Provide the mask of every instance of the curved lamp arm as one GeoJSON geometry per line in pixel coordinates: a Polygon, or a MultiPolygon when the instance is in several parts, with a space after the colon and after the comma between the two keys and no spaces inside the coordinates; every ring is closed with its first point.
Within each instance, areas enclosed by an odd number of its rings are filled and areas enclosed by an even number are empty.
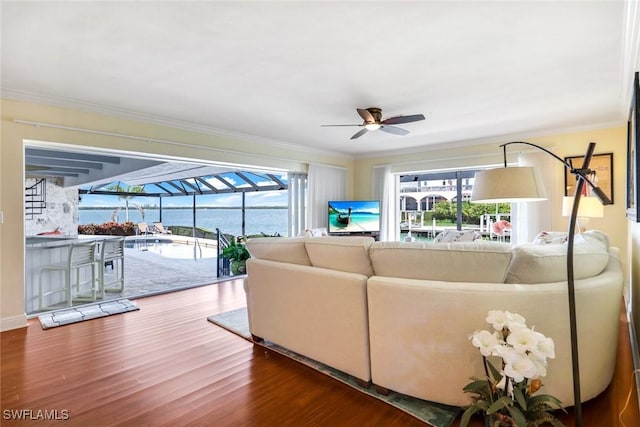
{"type": "Polygon", "coordinates": [[[571,174],[575,175],[579,178],[578,181],[583,181],[590,186],[596,196],[599,198],[603,205],[609,205],[613,203],[600,187],[597,186],[587,177],[591,174],[592,170],[588,168],[596,144],[592,142],[589,145],[582,168],[578,169],[574,168],[572,164],[564,160],[552,152],[541,146],[532,143],[521,141],[512,141],[499,146],[503,148],[504,166],[507,167],[506,146],[513,144],[521,144],[528,145],[545,152],[559,161],[569,170],[571,174]]]}
{"type": "Polygon", "coordinates": [[[591,187],[594,193],[605,206],[613,203],[601,188],[595,185],[589,180],[588,175],[592,172],[589,167],[595,146],[594,142],[589,143],[582,167],[578,169],[548,150],[535,144],[519,141],[506,143],[501,145],[504,155],[504,166],[507,167],[506,146],[513,144],[522,144],[534,147],[550,155],[560,162],[573,174],[578,178],[574,196],[572,210],[569,223],[567,255],[567,275],[571,344],[571,350],[573,377],[574,401],[574,407],[576,426],[582,427],[583,423],[580,384],[576,312],[574,266],[574,238],[580,200],[585,183],[591,187]]]}

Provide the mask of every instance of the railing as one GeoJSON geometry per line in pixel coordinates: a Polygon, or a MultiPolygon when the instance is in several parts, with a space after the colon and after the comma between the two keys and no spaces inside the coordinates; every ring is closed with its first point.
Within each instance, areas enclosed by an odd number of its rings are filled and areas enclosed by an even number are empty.
{"type": "Polygon", "coordinates": [[[216,236],[217,244],[217,277],[226,276],[230,276],[230,260],[222,256],[224,249],[230,246],[230,242],[224,235],[219,228],[216,228],[217,238],[216,236]]]}
{"type": "Polygon", "coordinates": [[[39,179],[31,186],[25,188],[25,215],[26,219],[33,219],[35,215],[41,215],[46,207],[46,180],[44,179],[39,179]]]}
{"type": "Polygon", "coordinates": [[[203,255],[202,248],[198,239],[199,238],[195,238],[194,241],[194,257],[195,259],[196,248],[196,246],[199,251],[200,255],[200,257],[198,258],[202,259],[203,255]]]}

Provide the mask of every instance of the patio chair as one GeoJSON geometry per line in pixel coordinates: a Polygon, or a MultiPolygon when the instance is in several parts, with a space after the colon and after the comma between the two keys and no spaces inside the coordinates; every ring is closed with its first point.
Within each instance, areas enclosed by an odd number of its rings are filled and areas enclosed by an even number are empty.
{"type": "Polygon", "coordinates": [[[153,224],[154,228],[154,232],[155,231],[161,234],[172,234],[171,230],[167,229],[165,229],[162,223],[163,222],[154,222],[153,224]]]}
{"type": "Polygon", "coordinates": [[[136,233],[138,235],[146,235],[150,234],[150,231],[148,225],[144,222],[142,222],[137,224],[137,228],[136,233]]]}

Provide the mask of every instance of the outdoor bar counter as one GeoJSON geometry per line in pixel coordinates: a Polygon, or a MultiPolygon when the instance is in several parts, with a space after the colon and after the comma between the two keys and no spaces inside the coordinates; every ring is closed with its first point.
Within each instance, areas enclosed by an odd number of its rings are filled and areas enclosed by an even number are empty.
{"type": "MultiPolygon", "coordinates": [[[[53,235],[39,236],[27,236],[25,243],[25,310],[27,314],[36,313],[39,309],[39,278],[41,268],[46,265],[63,264],[67,262],[69,252],[71,244],[79,242],[100,241],[110,238],[114,238],[118,236],[85,236],[81,235],[75,236],[53,235]]],[[[42,274],[44,292],[62,287],[64,278],[60,272],[48,271],[42,274]]],[[[62,291],[45,297],[44,301],[47,306],[65,302],[65,295],[62,291]]]]}

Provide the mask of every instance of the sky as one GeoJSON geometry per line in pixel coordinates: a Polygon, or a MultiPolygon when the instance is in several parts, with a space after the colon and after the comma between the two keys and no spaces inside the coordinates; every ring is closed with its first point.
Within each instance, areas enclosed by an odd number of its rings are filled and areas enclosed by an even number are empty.
{"type": "MultiPolygon", "coordinates": [[[[288,191],[256,191],[247,192],[245,202],[246,206],[288,207],[288,191]]],[[[224,193],[220,194],[200,195],[196,197],[197,207],[242,207],[242,193],[224,193]]],[[[105,195],[85,194],[80,202],[80,207],[124,207],[126,201],[116,196],[105,195]]],[[[193,196],[175,196],[162,198],[162,207],[191,207],[193,203],[193,196]]],[[[250,187],[246,181],[242,180],[233,171],[219,174],[230,184],[238,188],[245,188],[250,187]]],[[[159,206],[159,197],[134,197],[129,199],[129,206],[137,204],[141,206],[159,206]]],[[[265,186],[275,184],[271,179],[263,175],[245,171],[242,173],[259,186],[265,186]]],[[[215,188],[221,190],[229,189],[228,185],[215,177],[202,177],[206,182],[215,188]]],[[[147,184],[144,189],[149,192],[160,192],[159,188],[153,184],[147,184]]],[[[287,174],[279,174],[278,178],[283,182],[287,182],[287,174]]],[[[123,183],[116,184],[126,189],[129,184],[123,183]]],[[[113,184],[106,184],[99,189],[106,189],[113,184]]]]}
{"type": "MultiPolygon", "coordinates": [[[[288,205],[288,193],[285,189],[281,191],[246,192],[246,206],[250,207],[254,206],[285,207],[288,205]]],[[[196,196],[196,202],[198,207],[240,207],[242,204],[242,197],[240,193],[227,193],[225,194],[196,196]]],[[[83,194],[79,207],[125,207],[125,200],[120,199],[116,196],[83,194]]],[[[163,207],[192,207],[193,196],[177,196],[175,197],[163,197],[162,204],[163,207]]],[[[136,203],[142,206],[150,206],[159,205],[159,197],[135,197],[129,200],[129,206],[134,206],[136,203]]]]}

